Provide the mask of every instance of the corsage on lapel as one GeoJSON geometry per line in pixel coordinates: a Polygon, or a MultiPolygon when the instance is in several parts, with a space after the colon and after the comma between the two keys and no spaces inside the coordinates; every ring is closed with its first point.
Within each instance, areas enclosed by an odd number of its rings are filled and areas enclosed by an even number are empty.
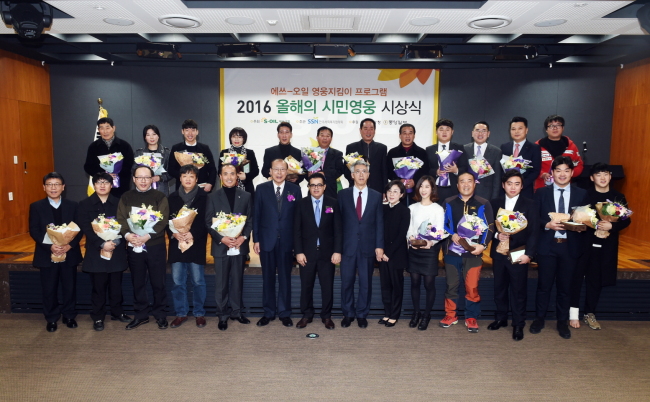
{"type": "Polygon", "coordinates": [[[325,212],[325,213],[330,214],[328,213],[333,213],[333,211],[332,207],[326,207],[325,212]]]}
{"type": "Polygon", "coordinates": [[[290,193],[287,197],[287,199],[290,203],[291,202],[295,201],[295,197],[291,194],[290,193]]]}

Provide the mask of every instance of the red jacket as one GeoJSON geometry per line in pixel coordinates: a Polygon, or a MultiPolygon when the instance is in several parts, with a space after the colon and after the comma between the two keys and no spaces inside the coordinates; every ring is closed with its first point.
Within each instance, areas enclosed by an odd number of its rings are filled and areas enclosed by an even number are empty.
{"type": "MultiPolygon", "coordinates": [[[[564,136],[568,141],[568,146],[562,155],[570,157],[573,162],[574,168],[572,177],[577,177],[583,172],[584,163],[574,142],[568,137],[564,136]]],[[[534,189],[536,190],[545,186],[545,182],[542,178],[542,173],[550,173],[553,160],[553,158],[549,152],[545,148],[540,145],[542,162],[541,165],[540,175],[535,182],[534,189]]],[[[539,145],[540,139],[535,143],[539,145]]]]}

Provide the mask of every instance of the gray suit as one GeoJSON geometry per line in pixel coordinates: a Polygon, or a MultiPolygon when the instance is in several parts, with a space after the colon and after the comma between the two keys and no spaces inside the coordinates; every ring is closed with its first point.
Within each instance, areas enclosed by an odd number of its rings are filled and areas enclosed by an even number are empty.
{"type": "Polygon", "coordinates": [[[244,258],[249,252],[249,241],[244,241],[240,248],[240,254],[236,256],[227,256],[228,247],[221,243],[222,236],[211,228],[213,218],[218,212],[231,213],[239,213],[248,217],[241,235],[246,236],[249,240],[253,225],[251,194],[240,189],[236,189],[234,207],[232,212],[225,192],[222,188],[209,195],[206,207],[206,224],[213,239],[211,251],[215,264],[215,284],[216,314],[223,322],[229,317],[237,317],[241,316],[243,280],[244,258]],[[230,310],[228,306],[228,300],[230,300],[230,310]]]}
{"type": "MultiPolygon", "coordinates": [[[[480,182],[476,184],[475,195],[490,200],[499,197],[501,193],[501,179],[503,172],[500,163],[502,156],[502,152],[499,147],[485,143],[482,146],[483,156],[492,167],[495,173],[479,180],[480,182]],[[484,148],[486,144],[488,148],[484,148]]],[[[468,160],[474,158],[474,142],[472,142],[464,145],[465,152],[468,160]]],[[[467,171],[469,172],[471,168],[470,164],[468,163],[467,171]]]]}

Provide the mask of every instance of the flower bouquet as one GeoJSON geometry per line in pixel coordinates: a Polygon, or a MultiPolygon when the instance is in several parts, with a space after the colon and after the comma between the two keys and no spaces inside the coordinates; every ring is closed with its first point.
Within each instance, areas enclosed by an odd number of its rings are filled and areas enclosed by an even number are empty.
{"type": "Polygon", "coordinates": [[[231,152],[224,154],[220,159],[223,164],[230,164],[236,167],[236,172],[241,172],[244,166],[248,164],[249,160],[246,159],[246,155],[231,152]]]}
{"type": "MultiPolygon", "coordinates": [[[[456,150],[445,150],[436,152],[439,164],[439,170],[443,171],[445,166],[454,164],[459,159],[463,152],[456,150]]],[[[450,186],[448,173],[445,172],[437,178],[437,182],[436,185],[443,187],[448,187],[450,186]]]]}
{"type": "MultiPolygon", "coordinates": [[[[506,210],[502,208],[499,208],[495,222],[497,230],[502,233],[505,233],[511,236],[523,230],[527,227],[528,222],[525,216],[519,212],[506,210]]],[[[495,250],[502,255],[507,255],[509,251],[509,239],[500,242],[495,250]]]]}
{"type": "Polygon", "coordinates": [[[344,156],[344,160],[348,169],[352,171],[352,167],[356,161],[360,160],[364,160],[363,155],[361,155],[357,152],[353,152],[355,153],[351,153],[344,156]]]}
{"type": "MultiPolygon", "coordinates": [[[[600,202],[595,205],[595,208],[601,220],[608,222],[615,222],[619,220],[623,220],[627,219],[631,216],[633,212],[624,205],[620,203],[608,200],[605,202],[600,202]]],[[[596,236],[603,238],[609,237],[609,231],[601,230],[596,230],[596,236]],[[604,232],[599,236],[599,232],[604,232]]]]}
{"type": "Polygon", "coordinates": [[[301,152],[303,167],[307,168],[308,172],[317,172],[322,170],[323,159],[324,155],[324,150],[318,147],[301,147],[301,152]]]}
{"type": "MultiPolygon", "coordinates": [[[[417,170],[423,166],[423,161],[415,157],[408,157],[397,158],[393,158],[392,163],[393,161],[394,170],[395,174],[401,179],[412,179],[417,170]]],[[[410,188],[405,191],[410,193],[414,189],[410,188]]]]}
{"type": "Polygon", "coordinates": [[[412,246],[419,247],[426,246],[426,240],[437,242],[449,236],[449,233],[442,229],[438,229],[433,226],[430,222],[424,220],[419,227],[415,239],[410,242],[412,246]]]}
{"type": "Polygon", "coordinates": [[[600,238],[605,238],[609,236],[609,231],[599,230],[598,227],[598,223],[599,219],[596,210],[587,205],[588,206],[583,206],[577,207],[574,211],[572,215],[572,219],[574,222],[588,226],[596,230],[595,235],[600,238]]]}
{"type": "Polygon", "coordinates": [[[304,171],[302,167],[302,162],[297,161],[293,156],[289,156],[284,159],[288,166],[288,171],[287,169],[288,174],[293,174],[300,175],[304,174],[304,171]]]}
{"type": "MultiPolygon", "coordinates": [[[[106,242],[108,241],[112,241],[117,245],[121,241],[117,240],[122,237],[120,234],[121,226],[114,217],[107,217],[103,214],[101,214],[91,222],[93,230],[97,236],[106,242]]],[[[113,251],[106,251],[102,248],[99,255],[103,259],[108,260],[112,259],[113,251]]]]}
{"type": "MultiPolygon", "coordinates": [[[[159,176],[167,171],[163,168],[162,159],[162,155],[159,153],[143,153],[143,154],[135,158],[134,161],[137,165],[150,167],[152,169],[154,176],[159,176]]],[[[155,190],[157,187],[157,182],[153,182],[152,186],[155,190]]]]}
{"type": "MultiPolygon", "coordinates": [[[[68,224],[56,225],[52,223],[48,224],[46,228],[46,234],[43,243],[48,244],[53,244],[59,246],[64,246],[70,243],[80,231],[80,229],[76,223],[71,222],[68,224]]],[[[57,263],[66,261],[66,253],[59,255],[51,254],[51,261],[57,263]]]]}
{"type": "MultiPolygon", "coordinates": [[[[151,206],[145,206],[143,203],[141,207],[132,207],[130,215],[127,219],[127,222],[131,231],[139,236],[143,236],[155,232],[153,228],[163,217],[161,212],[153,210],[151,206]]],[[[140,253],[146,250],[146,245],[136,247],[131,243],[127,244],[133,248],[133,252],[140,253]]]]}
{"type": "MultiPolygon", "coordinates": [[[[119,174],[121,171],[123,163],[124,158],[121,152],[98,156],[100,163],[100,167],[110,174],[120,175],[119,174]]],[[[117,188],[120,187],[120,180],[118,175],[113,179],[113,187],[117,188]]]]}
{"type": "Polygon", "coordinates": [[[533,167],[530,161],[525,159],[520,156],[516,157],[513,156],[503,155],[500,162],[505,173],[509,170],[515,170],[522,174],[528,169],[533,167]]]}
{"type": "Polygon", "coordinates": [[[488,229],[488,227],[484,220],[475,215],[465,214],[460,220],[457,226],[457,233],[460,238],[459,245],[453,242],[452,241],[449,250],[457,254],[461,255],[466,252],[472,252],[475,248],[471,243],[471,239],[478,239],[483,232],[488,229]]]}
{"type": "Polygon", "coordinates": [[[480,179],[489,176],[495,173],[492,167],[485,158],[481,157],[476,157],[468,160],[470,168],[469,172],[474,176],[477,183],[480,179]]]}
{"type": "MultiPolygon", "coordinates": [[[[237,214],[227,214],[221,211],[216,216],[212,218],[212,224],[211,228],[215,230],[220,235],[235,238],[240,235],[245,225],[247,217],[245,215],[237,214]]],[[[240,255],[239,249],[233,248],[229,248],[227,255],[240,255]]]]}
{"type": "MultiPolygon", "coordinates": [[[[171,216],[169,222],[169,228],[172,233],[182,233],[180,234],[188,233],[194,220],[197,215],[196,209],[187,207],[185,204],[176,214],[171,216]]],[[[181,251],[183,253],[193,245],[193,240],[188,241],[179,241],[178,247],[181,251]]]]}
{"type": "Polygon", "coordinates": [[[193,165],[199,169],[201,169],[204,165],[209,163],[209,160],[201,153],[196,153],[184,151],[180,152],[174,152],[174,155],[180,166],[184,166],[189,164],[193,165]]]}

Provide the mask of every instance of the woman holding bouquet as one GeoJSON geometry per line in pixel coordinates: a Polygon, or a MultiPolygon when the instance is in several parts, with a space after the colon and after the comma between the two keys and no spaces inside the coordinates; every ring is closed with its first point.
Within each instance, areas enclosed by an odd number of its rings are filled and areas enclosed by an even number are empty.
{"type": "Polygon", "coordinates": [[[225,154],[232,153],[239,154],[244,156],[244,160],[249,162],[244,165],[236,166],[237,172],[237,187],[251,194],[251,201],[252,203],[255,191],[253,180],[258,176],[260,172],[254,151],[246,148],[245,145],[247,141],[247,133],[242,127],[234,127],[229,134],[230,147],[221,151],[219,157],[217,172],[221,172],[221,167],[223,163],[222,159],[225,154]]]}
{"type": "MultiPolygon", "coordinates": [[[[137,149],[134,154],[134,158],[136,161],[133,166],[133,170],[140,165],[137,161],[138,158],[143,156],[145,153],[155,156],[160,156],[162,169],[166,171],[153,176],[153,188],[162,192],[167,196],[169,195],[169,181],[172,180],[172,176],[167,173],[168,164],[170,156],[170,149],[163,146],[160,142],[160,132],[156,125],[148,125],[143,128],[143,138],[145,147],[137,149]]],[[[149,165],[155,171],[159,170],[149,165]]]]}
{"type": "Polygon", "coordinates": [[[435,281],[438,271],[439,239],[429,240],[436,237],[432,232],[434,229],[444,231],[444,209],[435,201],[438,201],[435,184],[435,178],[426,174],[417,182],[413,199],[417,202],[409,206],[411,217],[407,234],[410,245],[409,250],[409,261],[407,270],[411,277],[411,293],[414,310],[409,326],[423,331],[427,329],[431,318],[430,314],[434,303],[436,294],[435,281]],[[426,301],[424,313],[420,311],[420,289],[423,276],[426,293],[426,301]]]}
{"type": "Polygon", "coordinates": [[[82,269],[90,275],[92,285],[91,308],[90,314],[93,321],[93,329],[100,331],[104,329],[104,323],[106,312],[106,296],[108,291],[110,303],[111,320],[117,320],[123,322],[128,322],[132,319],[123,313],[122,276],[127,267],[127,255],[123,239],[118,239],[106,241],[99,237],[93,228],[93,221],[102,215],[106,218],[112,218],[116,217],[119,199],[111,194],[113,178],[108,172],[93,176],[92,181],[95,192],[90,196],[79,203],[79,226],[86,237],[86,251],[82,269]],[[110,260],[105,256],[110,254],[110,260]]]}
{"type": "Polygon", "coordinates": [[[380,278],[382,299],[386,315],[378,322],[388,327],[393,327],[399,319],[402,307],[404,280],[403,272],[408,258],[407,244],[405,240],[409,225],[410,215],[409,209],[399,200],[405,195],[405,187],[401,180],[393,180],[385,186],[385,197],[388,203],[383,205],[384,221],[384,254],[380,263],[380,278]]]}

